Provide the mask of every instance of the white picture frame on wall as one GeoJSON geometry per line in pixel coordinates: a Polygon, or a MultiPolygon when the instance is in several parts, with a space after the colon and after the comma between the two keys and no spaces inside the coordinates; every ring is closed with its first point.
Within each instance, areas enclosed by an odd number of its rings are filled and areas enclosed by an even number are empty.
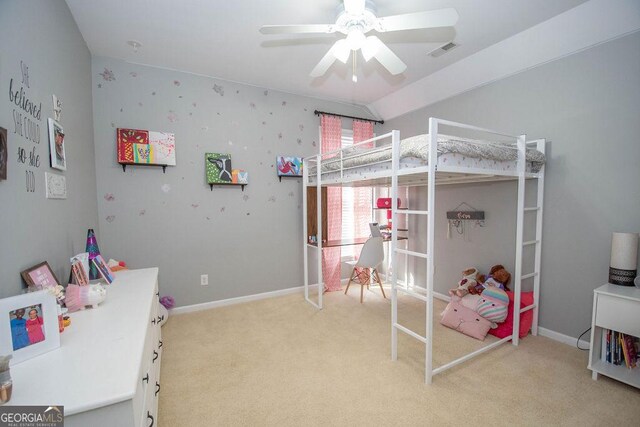
{"type": "Polygon", "coordinates": [[[46,199],[67,199],[67,194],[66,179],[64,175],[55,174],[53,173],[45,172],[45,179],[46,199]]]}
{"type": "Polygon", "coordinates": [[[7,355],[12,354],[11,366],[56,349],[60,347],[60,337],[56,297],[47,290],[35,291],[0,300],[0,354],[7,355]]]}
{"type": "Polygon", "coordinates": [[[58,122],[49,117],[48,122],[49,133],[50,153],[50,163],[52,168],[65,171],[67,168],[65,150],[65,137],[63,128],[58,122]]]}

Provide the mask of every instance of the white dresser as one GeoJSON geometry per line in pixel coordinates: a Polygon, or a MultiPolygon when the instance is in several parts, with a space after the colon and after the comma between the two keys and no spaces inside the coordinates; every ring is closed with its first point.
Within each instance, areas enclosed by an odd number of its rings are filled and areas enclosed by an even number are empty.
{"type": "Polygon", "coordinates": [[[116,281],[107,286],[107,299],[95,309],[89,309],[71,314],[71,325],[61,335],[61,344],[60,348],[12,367],[13,394],[9,405],[64,405],[66,427],[85,426],[99,427],[106,426],[157,426],[158,395],[160,388],[160,364],[163,346],[158,313],[158,268],[116,272],[116,281]]]}
{"type": "Polygon", "coordinates": [[[592,379],[597,380],[599,373],[640,389],[640,367],[629,369],[625,366],[608,363],[602,358],[603,348],[603,331],[607,329],[613,330],[636,337],[640,337],[640,289],[633,287],[628,287],[610,284],[606,284],[594,290],[594,295],[589,363],[588,368],[592,370],[592,379]]]}

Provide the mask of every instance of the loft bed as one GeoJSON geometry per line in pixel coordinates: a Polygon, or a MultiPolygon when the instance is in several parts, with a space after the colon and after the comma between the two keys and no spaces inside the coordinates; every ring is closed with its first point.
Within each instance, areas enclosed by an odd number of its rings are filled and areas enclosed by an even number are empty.
{"type": "MultiPolygon", "coordinates": [[[[321,254],[323,243],[321,238],[314,245],[308,243],[307,206],[307,187],[316,187],[317,218],[322,218],[322,204],[321,187],[338,186],[390,186],[392,205],[391,264],[392,268],[391,291],[392,360],[397,360],[398,330],[422,342],[425,346],[425,383],[431,384],[433,376],[509,341],[517,346],[519,342],[520,316],[513,313],[513,335],[501,339],[438,367],[433,368],[433,298],[439,296],[434,294],[435,236],[435,217],[429,213],[435,212],[436,184],[459,184],[492,181],[517,180],[516,252],[514,282],[514,309],[522,313],[533,309],[532,335],[537,335],[538,327],[545,151],[546,140],[527,141],[525,135],[517,136],[464,124],[430,117],[428,134],[400,141],[400,132],[396,130],[340,150],[304,157],[303,181],[304,291],[305,300],[320,310],[323,306],[322,256],[317,256],[317,303],[310,298],[308,248],[313,247],[321,254]],[[398,215],[418,215],[427,217],[427,253],[398,248],[398,215]],[[398,323],[398,292],[425,302],[426,335],[423,336],[398,323]],[[426,286],[399,284],[396,265],[398,254],[420,258],[426,262],[426,286]],[[426,211],[397,208],[398,186],[427,186],[428,207],[426,211]],[[522,280],[533,279],[533,304],[520,309],[522,280]],[[529,213],[536,213],[535,240],[524,241],[524,216],[529,213]],[[534,245],[534,271],[526,274],[522,273],[523,249],[534,245]],[[535,206],[525,207],[525,183],[527,179],[537,180],[535,206]],[[459,136],[439,133],[440,126],[450,128],[459,136]],[[490,136],[489,140],[467,138],[470,133],[490,136]],[[375,148],[362,148],[373,142],[375,148]]],[[[322,221],[317,221],[317,236],[322,236],[322,221]]]]}

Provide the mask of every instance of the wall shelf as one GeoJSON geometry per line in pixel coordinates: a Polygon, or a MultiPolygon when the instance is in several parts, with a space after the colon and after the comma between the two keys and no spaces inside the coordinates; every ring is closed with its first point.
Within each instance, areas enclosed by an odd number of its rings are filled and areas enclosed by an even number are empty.
{"type": "Polygon", "coordinates": [[[210,189],[212,192],[214,186],[222,186],[220,187],[229,186],[241,186],[242,191],[244,191],[244,187],[249,184],[237,183],[229,183],[225,184],[219,183],[209,183],[210,189]]]}
{"type": "Polygon", "coordinates": [[[302,178],[302,176],[290,175],[279,175],[278,177],[280,183],[282,180],[282,178],[302,178]]]}
{"type": "Polygon", "coordinates": [[[120,163],[124,172],[126,172],[126,168],[128,165],[137,166],[159,167],[162,167],[163,173],[166,173],[166,167],[169,165],[156,164],[136,163],[120,163]]]}

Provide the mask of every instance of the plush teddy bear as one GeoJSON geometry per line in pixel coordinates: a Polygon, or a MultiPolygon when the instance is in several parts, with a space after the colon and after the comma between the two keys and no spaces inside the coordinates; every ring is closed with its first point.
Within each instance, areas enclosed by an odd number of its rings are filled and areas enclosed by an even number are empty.
{"type": "Polygon", "coordinates": [[[478,283],[484,288],[491,286],[493,286],[506,291],[511,291],[508,287],[511,278],[511,274],[501,265],[494,265],[490,270],[488,276],[480,275],[477,278],[478,283]]]}
{"type": "Polygon", "coordinates": [[[455,295],[461,298],[469,293],[469,288],[474,288],[477,284],[476,278],[478,274],[477,268],[474,267],[467,269],[462,272],[462,279],[458,283],[458,287],[448,291],[451,296],[455,295]]]}

